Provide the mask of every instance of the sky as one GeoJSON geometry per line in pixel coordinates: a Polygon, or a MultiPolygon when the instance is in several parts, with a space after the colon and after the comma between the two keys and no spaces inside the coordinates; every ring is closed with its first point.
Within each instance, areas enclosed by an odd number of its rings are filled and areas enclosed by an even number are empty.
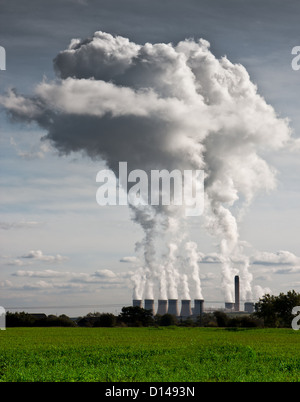
{"type": "MultiPolygon", "coordinates": [[[[197,280],[201,280],[201,293],[208,306],[222,306],[227,282],[225,266],[230,261],[229,275],[238,272],[251,282],[251,301],[266,292],[277,294],[293,289],[300,291],[300,253],[298,240],[300,228],[299,146],[297,140],[300,136],[299,95],[300,72],[292,69],[292,47],[300,46],[299,1],[258,0],[168,0],[163,2],[155,0],[61,0],[12,0],[8,2],[0,0],[0,45],[6,50],[6,71],[0,71],[0,140],[1,144],[0,251],[0,304],[8,310],[29,311],[77,316],[93,311],[118,313],[122,306],[131,304],[135,280],[147,277],[153,286],[151,275],[166,273],[178,283],[188,279],[191,299],[196,298],[197,280]],[[180,226],[173,232],[151,231],[142,216],[127,206],[101,206],[96,203],[97,172],[108,164],[112,169],[120,158],[127,158],[133,168],[163,168],[162,160],[172,168],[184,162],[182,154],[194,156],[187,166],[195,166],[199,142],[206,147],[204,168],[210,173],[207,184],[209,203],[216,214],[202,216],[173,221],[180,226]],[[167,268],[172,258],[170,244],[183,248],[185,240],[177,241],[185,230],[190,243],[197,245],[197,265],[193,265],[190,253],[189,268],[167,268]],[[247,199],[242,218],[238,223],[238,242],[230,243],[218,213],[225,212],[233,216],[242,198],[247,199]],[[156,261],[149,261],[154,244],[168,240],[169,254],[156,255],[156,261]],[[190,54],[196,50],[205,55],[196,63],[190,54]],[[138,137],[139,129],[145,133],[145,142],[138,137]],[[165,133],[164,142],[153,130],[165,133]],[[79,39],[72,48],[68,47],[72,39],[79,39]],[[166,266],[165,271],[158,269],[159,261],[166,266]],[[106,134],[97,138],[98,129],[106,134]],[[151,68],[144,69],[145,59],[151,68]],[[202,107],[200,114],[192,113],[202,107]],[[202,135],[193,137],[196,130],[202,135]],[[216,81],[220,87],[214,92],[216,81]],[[140,260],[143,253],[147,261],[140,260]]],[[[156,281],[152,293],[155,300],[160,296],[156,281]]]]}

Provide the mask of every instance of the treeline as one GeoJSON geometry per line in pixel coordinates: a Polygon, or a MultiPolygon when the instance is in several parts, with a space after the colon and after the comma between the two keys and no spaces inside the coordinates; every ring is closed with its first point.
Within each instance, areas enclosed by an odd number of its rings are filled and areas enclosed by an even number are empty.
{"type": "Polygon", "coordinates": [[[292,313],[293,308],[300,305],[300,294],[293,290],[286,293],[288,294],[281,293],[277,296],[272,295],[268,294],[264,295],[255,306],[255,316],[263,320],[265,327],[274,327],[278,328],[283,327],[291,327],[291,323],[295,316],[292,313]]]}
{"type": "Polygon", "coordinates": [[[215,326],[219,327],[238,328],[246,328],[263,327],[264,325],[263,320],[259,319],[253,314],[249,315],[235,316],[230,316],[220,311],[216,311],[210,316],[208,313],[207,317],[204,317],[204,321],[209,321],[202,326],[215,326]]]}
{"type": "Polygon", "coordinates": [[[49,327],[53,326],[68,327],[75,327],[76,323],[67,316],[65,315],[56,316],[54,315],[50,315],[46,316],[45,314],[38,315],[21,312],[12,313],[8,311],[6,314],[6,327],[49,327]]]}
{"type": "Polygon", "coordinates": [[[38,315],[21,312],[13,313],[7,312],[6,317],[6,327],[73,327],[77,326],[82,327],[138,327],[161,326],[178,326],[193,327],[197,326],[214,327],[221,326],[242,327],[240,326],[250,327],[259,325],[259,322],[252,317],[230,318],[224,313],[217,311],[211,314],[205,313],[195,319],[189,318],[185,319],[179,318],[169,314],[153,316],[150,310],[146,310],[142,308],[129,306],[130,307],[123,307],[121,313],[117,316],[110,313],[90,313],[85,316],[74,320],[65,315],[56,316],[54,315],[38,315]]]}
{"type": "Polygon", "coordinates": [[[65,315],[55,316],[56,315],[34,314],[19,312],[14,313],[10,312],[6,312],[6,327],[48,327],[52,326],[65,327],[73,327],[77,326],[82,327],[122,327],[131,326],[136,327],[159,326],[181,325],[192,326],[198,324],[191,320],[179,320],[172,315],[168,314],[161,316],[157,315],[153,317],[151,311],[135,306],[136,307],[131,306],[127,307],[123,307],[121,313],[117,316],[110,313],[88,313],[85,317],[80,317],[74,320],[65,315]]]}
{"type": "Polygon", "coordinates": [[[242,327],[286,327],[290,328],[294,316],[291,312],[295,306],[300,306],[300,293],[296,293],[293,289],[286,294],[281,293],[277,296],[266,294],[255,305],[255,311],[253,314],[237,315],[228,315],[221,311],[216,311],[212,313],[204,313],[196,319],[189,318],[185,319],[178,318],[169,314],[152,316],[151,311],[135,306],[123,307],[120,314],[116,315],[109,313],[90,313],[85,316],[74,320],[64,315],[57,316],[53,315],[46,316],[45,314],[40,315],[27,313],[23,312],[19,313],[6,312],[6,327],[19,327],[30,326],[43,327],[56,326],[73,327],[77,326],[82,327],[122,327],[129,326],[136,327],[159,326],[172,326],[170,325],[182,326],[227,327],[231,328],[242,327]]]}
{"type": "Polygon", "coordinates": [[[114,326],[123,327],[139,327],[158,326],[162,326],[177,325],[178,321],[175,317],[169,314],[166,314],[162,316],[157,315],[153,316],[151,311],[141,308],[137,306],[130,306],[126,307],[123,307],[120,314],[116,316],[110,313],[90,313],[86,316],[77,321],[77,326],[98,327],[116,327],[114,326]]]}

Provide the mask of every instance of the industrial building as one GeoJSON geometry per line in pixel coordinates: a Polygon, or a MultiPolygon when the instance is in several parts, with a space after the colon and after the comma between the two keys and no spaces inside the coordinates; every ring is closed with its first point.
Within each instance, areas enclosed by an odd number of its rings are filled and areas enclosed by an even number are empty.
{"type": "MultiPolygon", "coordinates": [[[[194,299],[194,307],[191,306],[191,300],[181,300],[181,308],[179,308],[179,303],[178,299],[158,300],[158,305],[156,313],[155,311],[154,303],[155,303],[154,299],[144,299],[144,309],[151,310],[153,315],[159,315],[170,314],[179,317],[185,318],[194,316],[196,317],[202,314],[204,310],[204,299],[194,299]]],[[[143,300],[134,299],[132,305],[134,306],[143,307],[143,300]]]]}
{"type": "MultiPolygon", "coordinates": [[[[155,299],[144,299],[144,309],[151,310],[153,315],[159,315],[170,314],[182,318],[194,317],[195,318],[201,316],[204,311],[204,299],[194,299],[194,306],[191,305],[191,300],[185,299],[181,300],[181,306],[179,306],[179,299],[167,299],[169,300],[160,299],[158,300],[157,311],[155,311],[155,299]]],[[[254,303],[249,301],[245,302],[243,311],[240,308],[240,279],[237,274],[234,278],[234,302],[225,302],[225,312],[231,313],[236,312],[254,313],[254,303]]],[[[133,306],[143,307],[143,301],[135,299],[133,301],[133,306]]]]}

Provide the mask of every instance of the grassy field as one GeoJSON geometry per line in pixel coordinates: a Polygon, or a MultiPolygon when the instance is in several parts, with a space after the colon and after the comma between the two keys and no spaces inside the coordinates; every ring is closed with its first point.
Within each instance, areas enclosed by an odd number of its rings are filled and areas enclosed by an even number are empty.
{"type": "Polygon", "coordinates": [[[162,328],[9,328],[5,331],[0,331],[0,381],[12,382],[21,381],[57,381],[61,382],[72,381],[99,381],[103,382],[118,381],[150,382],[155,381],[183,381],[188,382],[197,381],[300,381],[300,332],[289,329],[247,329],[231,330],[219,328],[194,328],[166,327],[162,328]]]}

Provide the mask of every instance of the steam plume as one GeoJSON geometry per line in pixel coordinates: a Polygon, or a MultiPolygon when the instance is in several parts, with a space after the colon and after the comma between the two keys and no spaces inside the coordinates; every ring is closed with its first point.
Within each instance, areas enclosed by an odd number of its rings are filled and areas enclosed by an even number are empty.
{"type": "MultiPolygon", "coordinates": [[[[238,222],[233,210],[236,205],[242,208],[249,205],[258,192],[272,190],[276,185],[276,172],[262,157],[264,150],[280,149],[291,141],[291,134],[287,120],[278,118],[272,107],[259,95],[246,70],[242,65],[231,63],[226,56],[218,59],[210,52],[210,43],[202,39],[196,41],[192,39],[181,41],[177,45],[160,43],[139,45],[126,38],[96,31],[93,37],[85,40],[73,39],[67,49],[59,53],[53,63],[58,78],[53,82],[42,81],[36,88],[33,97],[23,96],[11,90],[6,96],[1,96],[0,101],[15,120],[36,122],[46,133],[45,138],[63,154],[82,151],[94,159],[104,159],[108,167],[117,173],[118,161],[127,161],[129,170],[142,169],[150,174],[151,169],[180,169],[204,169],[206,201],[205,207],[206,229],[218,239],[222,263],[222,282],[226,301],[233,301],[233,277],[237,269],[233,264],[233,258],[240,252],[238,222]]],[[[147,295],[151,299],[154,283],[160,281],[162,296],[176,296],[179,276],[177,253],[188,240],[183,233],[185,217],[181,207],[153,207],[132,207],[133,219],[141,225],[145,234],[143,241],[137,246],[137,251],[143,250],[144,264],[134,277],[136,296],[141,296],[144,284],[147,295]]],[[[188,242],[186,250],[190,262],[191,272],[197,291],[197,297],[202,297],[196,257],[196,245],[188,242]]],[[[242,269],[247,296],[251,293],[251,275],[246,261],[242,269]]]]}

